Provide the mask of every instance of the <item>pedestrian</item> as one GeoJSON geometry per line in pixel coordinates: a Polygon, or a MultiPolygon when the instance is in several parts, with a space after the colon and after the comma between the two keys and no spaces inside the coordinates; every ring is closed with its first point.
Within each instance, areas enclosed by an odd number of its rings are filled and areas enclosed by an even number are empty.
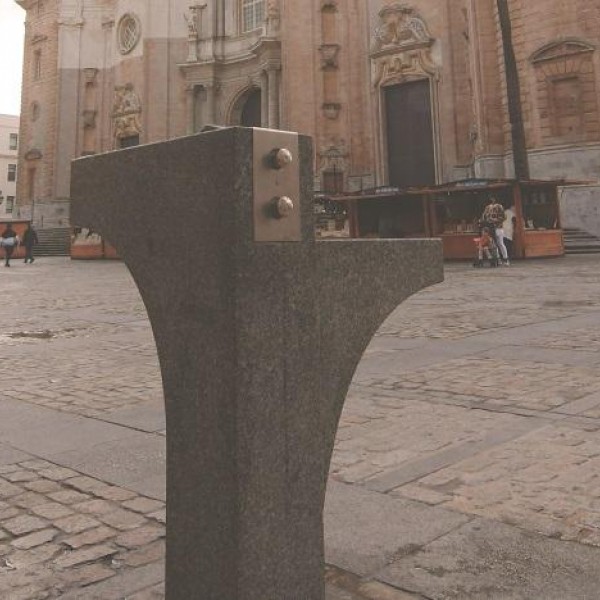
{"type": "Polygon", "coordinates": [[[15,248],[18,244],[18,238],[16,233],[12,227],[11,223],[8,223],[5,229],[0,237],[1,244],[4,250],[5,256],[5,267],[10,267],[10,260],[15,248]]]}
{"type": "Polygon", "coordinates": [[[486,207],[482,216],[483,225],[492,228],[494,234],[494,238],[502,259],[504,266],[510,266],[507,249],[504,243],[504,234],[503,225],[505,221],[505,210],[502,204],[493,196],[486,207]]]}
{"type": "Polygon", "coordinates": [[[26,253],[24,262],[27,264],[29,262],[30,264],[34,262],[33,252],[34,246],[36,246],[39,242],[37,233],[33,227],[31,223],[29,223],[27,228],[24,233],[22,242],[25,247],[26,253]]]}
{"type": "Polygon", "coordinates": [[[514,249],[513,243],[514,239],[514,234],[516,222],[516,214],[514,206],[510,206],[505,212],[505,219],[502,227],[504,234],[504,241],[509,259],[514,257],[513,253],[514,249]]]}

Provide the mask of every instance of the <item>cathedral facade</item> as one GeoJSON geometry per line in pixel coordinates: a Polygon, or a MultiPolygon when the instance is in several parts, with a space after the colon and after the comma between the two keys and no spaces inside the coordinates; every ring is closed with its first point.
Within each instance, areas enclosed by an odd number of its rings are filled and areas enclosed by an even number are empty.
{"type": "MultiPolygon", "coordinates": [[[[223,0],[127,0],[16,0],[27,12],[20,144],[18,205],[23,217],[35,212],[37,222],[44,215],[46,224],[68,221],[70,162],[73,158],[194,133],[209,125],[240,125],[287,129],[313,136],[315,144],[315,189],[323,191],[352,191],[387,185],[402,187],[440,183],[468,177],[511,177],[511,138],[501,38],[495,0],[415,0],[409,3],[380,0],[223,0]]],[[[597,179],[600,169],[600,2],[596,0],[510,0],[514,44],[521,83],[521,99],[532,178],[597,179]]]]}

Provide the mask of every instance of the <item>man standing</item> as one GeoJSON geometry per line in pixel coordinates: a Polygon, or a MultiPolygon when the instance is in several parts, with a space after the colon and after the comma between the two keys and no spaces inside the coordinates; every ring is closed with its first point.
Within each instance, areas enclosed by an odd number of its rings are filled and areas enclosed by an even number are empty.
{"type": "Polygon", "coordinates": [[[0,237],[1,237],[0,241],[5,253],[5,267],[10,267],[10,260],[14,251],[14,250],[18,243],[17,233],[13,230],[12,226],[9,222],[5,229],[0,237]]]}
{"type": "Polygon", "coordinates": [[[34,261],[33,252],[34,246],[38,244],[38,238],[37,233],[30,222],[23,236],[23,243],[26,250],[26,254],[24,262],[27,264],[29,261],[30,265],[34,261]]]}
{"type": "Polygon", "coordinates": [[[494,237],[502,259],[505,266],[510,264],[506,247],[504,243],[504,234],[503,225],[505,221],[505,212],[504,207],[500,204],[496,198],[492,197],[489,203],[486,207],[482,216],[483,224],[494,228],[494,237]]]}

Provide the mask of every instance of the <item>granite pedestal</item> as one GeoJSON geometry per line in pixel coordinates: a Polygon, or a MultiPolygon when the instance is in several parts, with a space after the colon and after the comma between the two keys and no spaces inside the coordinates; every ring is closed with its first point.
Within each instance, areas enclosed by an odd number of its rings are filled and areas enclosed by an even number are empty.
{"type": "Polygon", "coordinates": [[[324,599],[322,515],[328,471],[338,421],[352,376],[369,341],[386,316],[408,296],[443,278],[441,244],[432,240],[315,241],[312,193],[312,147],[309,138],[264,130],[231,128],[81,159],[73,163],[73,222],[102,232],[126,263],[142,295],[154,333],[163,377],[167,428],[167,544],[166,587],[169,600],[320,600],[324,599]],[[280,145],[292,146],[293,164],[274,164],[263,149],[280,145]],[[289,194],[294,206],[275,202],[289,194]]]}

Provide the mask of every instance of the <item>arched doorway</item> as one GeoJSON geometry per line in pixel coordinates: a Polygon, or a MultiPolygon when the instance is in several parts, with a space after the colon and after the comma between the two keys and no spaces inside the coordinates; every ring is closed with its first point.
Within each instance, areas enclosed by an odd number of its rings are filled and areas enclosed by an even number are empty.
{"type": "Polygon", "coordinates": [[[251,87],[239,96],[233,105],[230,117],[230,123],[233,125],[240,125],[246,127],[262,127],[262,93],[260,87],[251,87]]]}
{"type": "Polygon", "coordinates": [[[251,91],[244,104],[241,115],[241,125],[247,127],[259,127],[262,125],[261,118],[261,100],[262,94],[260,89],[256,88],[251,91]]]}

